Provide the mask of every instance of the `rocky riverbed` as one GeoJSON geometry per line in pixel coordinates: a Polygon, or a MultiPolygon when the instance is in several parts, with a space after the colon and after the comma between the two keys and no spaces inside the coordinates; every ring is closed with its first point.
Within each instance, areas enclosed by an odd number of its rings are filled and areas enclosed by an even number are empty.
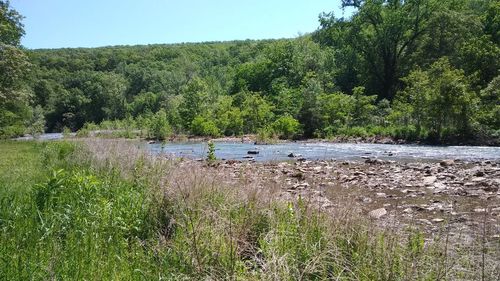
{"type": "Polygon", "coordinates": [[[361,161],[298,161],[267,163],[260,163],[249,161],[230,160],[218,162],[207,167],[209,172],[222,178],[229,185],[238,187],[251,185],[261,189],[273,189],[277,200],[294,200],[301,198],[327,212],[333,212],[338,208],[349,208],[375,221],[377,225],[399,229],[415,227],[431,234],[441,235],[445,234],[451,237],[461,237],[460,241],[467,240],[481,232],[488,240],[500,241],[500,162],[489,161],[477,162],[466,162],[451,160],[428,163],[417,162],[413,163],[403,163],[373,159],[365,159],[361,161]]]}

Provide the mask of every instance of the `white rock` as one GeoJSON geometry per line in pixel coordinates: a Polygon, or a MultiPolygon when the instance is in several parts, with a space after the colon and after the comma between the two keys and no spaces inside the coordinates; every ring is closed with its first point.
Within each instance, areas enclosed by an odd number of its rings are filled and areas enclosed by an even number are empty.
{"type": "Polygon", "coordinates": [[[413,212],[412,208],[407,208],[402,211],[405,213],[412,213],[413,212]]]}
{"type": "Polygon", "coordinates": [[[424,177],[423,180],[424,185],[432,185],[437,179],[437,177],[435,176],[427,176],[429,177],[424,177]]]}
{"type": "Polygon", "coordinates": [[[438,189],[446,189],[446,185],[442,183],[441,183],[437,182],[439,183],[434,183],[434,187],[438,189]]]}
{"type": "Polygon", "coordinates": [[[369,212],[368,214],[371,218],[375,219],[379,219],[383,216],[387,214],[387,210],[384,208],[378,208],[380,209],[376,209],[369,212]]]}
{"type": "Polygon", "coordinates": [[[303,183],[297,184],[292,187],[295,189],[304,189],[310,186],[309,183],[305,182],[303,183]]]}
{"type": "Polygon", "coordinates": [[[472,182],[481,182],[485,181],[485,178],[483,177],[476,177],[472,179],[472,182]]]}

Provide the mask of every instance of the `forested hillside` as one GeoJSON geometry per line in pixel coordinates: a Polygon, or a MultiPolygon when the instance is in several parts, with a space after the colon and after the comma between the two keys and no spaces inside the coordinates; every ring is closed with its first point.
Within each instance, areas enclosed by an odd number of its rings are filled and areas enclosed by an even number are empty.
{"type": "Polygon", "coordinates": [[[7,137],[39,131],[45,121],[46,131],[62,131],[65,127],[73,131],[109,120],[123,120],[119,122],[104,122],[112,127],[150,128],[151,137],[164,138],[171,134],[187,134],[204,136],[240,135],[249,133],[286,138],[300,138],[345,136],[387,136],[409,140],[422,140],[435,143],[495,143],[500,135],[500,0],[413,0],[409,1],[343,0],[343,7],[354,7],[354,14],[348,18],[337,18],[332,14],[326,13],[320,16],[318,30],[295,39],[138,46],[122,46],[86,49],[22,50],[19,45],[19,39],[23,33],[19,17],[8,17],[14,11],[5,4],[1,4],[2,22],[11,22],[11,39],[6,36],[2,25],[0,64],[0,134],[7,137]]]}

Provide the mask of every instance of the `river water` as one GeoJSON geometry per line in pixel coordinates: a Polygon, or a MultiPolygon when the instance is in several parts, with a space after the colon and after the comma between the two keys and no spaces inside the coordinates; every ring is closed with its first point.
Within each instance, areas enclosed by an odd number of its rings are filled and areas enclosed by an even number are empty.
{"type": "MultiPolygon", "coordinates": [[[[291,153],[298,154],[303,158],[310,160],[329,160],[333,159],[342,160],[358,160],[364,158],[376,158],[385,160],[404,161],[438,161],[444,159],[458,159],[466,161],[476,161],[485,160],[500,161],[500,147],[460,146],[435,146],[413,145],[369,144],[341,143],[311,142],[291,142],[267,145],[255,145],[250,143],[232,142],[215,142],[215,154],[218,159],[231,159],[238,160],[253,159],[257,161],[281,161],[293,159],[287,156],[291,153]],[[247,151],[258,151],[258,154],[249,155],[247,151]]],[[[164,154],[170,156],[196,159],[205,158],[208,150],[207,142],[169,142],[149,144],[142,143],[142,147],[155,154],[164,154]]],[[[60,132],[40,135],[39,140],[55,140],[64,138],[60,132]]],[[[19,138],[16,140],[26,140],[31,138],[19,138]]]]}
{"type": "MultiPolygon", "coordinates": [[[[228,159],[243,160],[252,157],[257,161],[277,161],[290,160],[289,153],[299,154],[304,158],[310,160],[332,159],[343,160],[357,160],[368,157],[386,160],[403,161],[436,161],[444,159],[458,159],[468,161],[489,160],[500,161],[500,147],[456,146],[434,146],[412,145],[370,144],[309,142],[295,142],[267,145],[256,145],[247,143],[225,142],[215,142],[216,154],[217,159],[228,159]],[[249,155],[247,151],[258,151],[258,155],[249,155]]],[[[208,148],[206,143],[199,143],[187,142],[183,143],[147,144],[146,148],[156,154],[165,154],[178,157],[195,158],[205,158],[208,148]]]]}
{"type": "MultiPolygon", "coordinates": [[[[61,133],[43,133],[35,139],[45,141],[46,140],[56,140],[63,139],[63,134],[61,133]]],[[[34,138],[31,136],[23,136],[25,137],[20,137],[13,139],[18,141],[23,140],[33,140],[34,138]]],[[[73,136],[77,135],[74,133],[69,134],[73,136]]]]}

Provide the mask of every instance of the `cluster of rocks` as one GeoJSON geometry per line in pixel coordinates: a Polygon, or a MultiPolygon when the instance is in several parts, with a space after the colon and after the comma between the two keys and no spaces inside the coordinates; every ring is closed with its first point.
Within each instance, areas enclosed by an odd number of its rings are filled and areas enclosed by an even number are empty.
{"type": "Polygon", "coordinates": [[[444,160],[440,162],[416,163],[404,163],[374,159],[366,159],[359,161],[300,161],[273,163],[259,163],[244,161],[230,160],[217,163],[215,171],[230,184],[251,183],[263,189],[272,188],[279,190],[277,198],[285,200],[292,200],[299,197],[308,200],[323,210],[328,211],[346,205],[381,223],[396,222],[401,228],[409,224],[418,225],[430,231],[439,230],[445,225],[459,233],[465,226],[469,229],[480,226],[481,223],[488,223],[494,237],[500,235],[500,163],[488,161],[471,163],[451,160],[444,160]]]}

